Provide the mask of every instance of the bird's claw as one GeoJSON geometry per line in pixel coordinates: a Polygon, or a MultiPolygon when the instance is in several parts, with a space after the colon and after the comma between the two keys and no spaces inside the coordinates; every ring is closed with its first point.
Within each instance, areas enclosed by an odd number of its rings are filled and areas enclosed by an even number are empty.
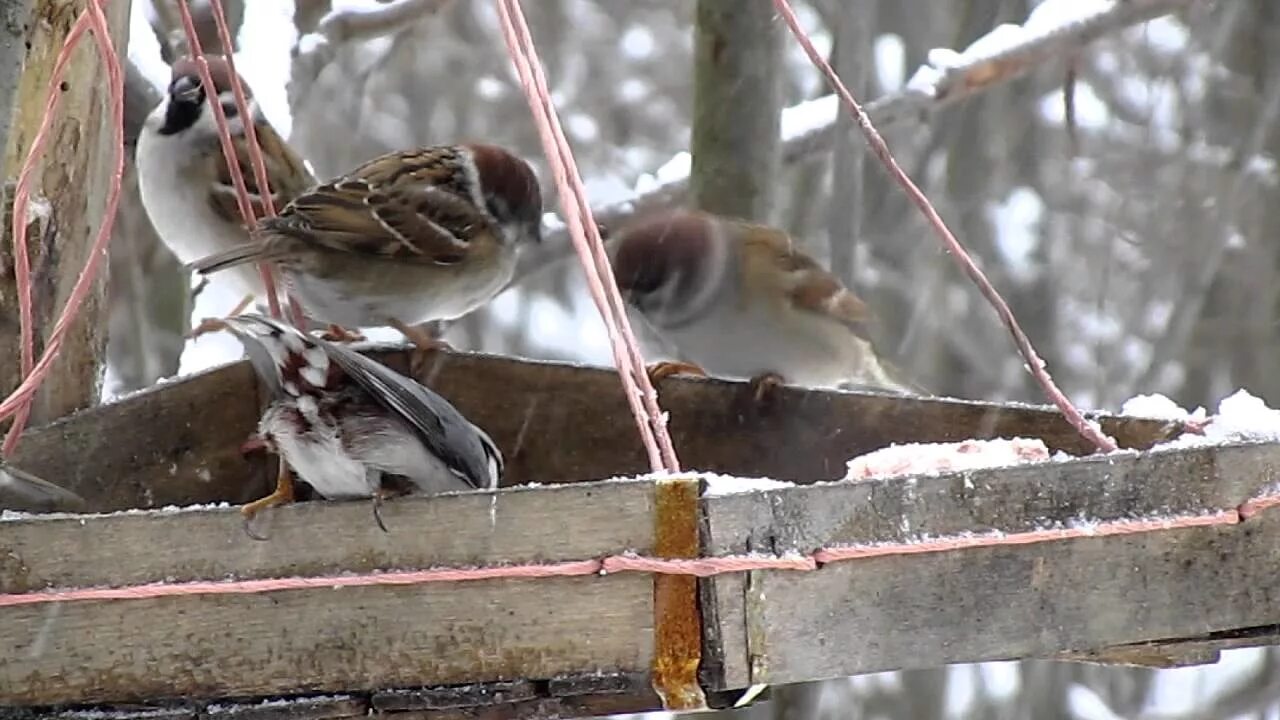
{"type": "Polygon", "coordinates": [[[698,365],[691,363],[679,361],[662,361],[649,366],[646,369],[651,384],[656,386],[663,380],[671,376],[682,375],[700,377],[708,377],[708,373],[698,365]]]}
{"type": "Polygon", "coordinates": [[[379,528],[385,533],[390,533],[384,521],[381,510],[384,498],[383,493],[380,491],[374,493],[372,497],[372,503],[374,519],[379,528]]]}
{"type": "Polygon", "coordinates": [[[750,379],[749,383],[752,393],[753,403],[758,406],[764,406],[771,405],[776,396],[777,389],[785,384],[785,380],[780,374],[773,372],[767,372],[750,379]]]}
{"type": "Polygon", "coordinates": [[[342,343],[365,341],[367,337],[357,330],[345,328],[336,324],[330,323],[325,331],[321,333],[320,338],[329,342],[342,343]]]}

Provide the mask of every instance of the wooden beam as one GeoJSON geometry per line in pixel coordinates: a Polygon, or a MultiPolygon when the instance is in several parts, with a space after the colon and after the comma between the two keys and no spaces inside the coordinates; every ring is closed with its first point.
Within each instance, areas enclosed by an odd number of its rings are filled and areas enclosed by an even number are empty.
{"type": "MultiPolygon", "coordinates": [[[[1052,449],[1080,455],[1091,451],[1056,411],[1042,407],[937,399],[904,399],[878,395],[783,388],[768,412],[752,407],[746,383],[671,378],[659,387],[660,401],[670,413],[673,439],[685,468],[749,476],[767,476],[807,483],[840,478],[849,458],[895,443],[1020,436],[1042,439],[1052,449]]],[[[224,501],[242,503],[268,492],[269,469],[263,456],[243,458],[237,448],[255,429],[261,406],[258,384],[246,361],[158,386],[28,433],[14,459],[16,465],[77,491],[98,511],[224,501]]],[[[421,378],[492,435],[508,460],[504,485],[575,482],[644,472],[649,468],[616,374],[612,370],[465,353],[440,353],[421,378]]],[[[1175,424],[1093,414],[1124,448],[1146,448],[1179,432],[1175,424]]],[[[381,348],[371,354],[403,372],[408,362],[403,350],[381,348]]]]}
{"type": "MultiPolygon", "coordinates": [[[[707,645],[724,653],[704,669],[704,680],[714,687],[739,687],[761,682],[786,683],[894,669],[935,667],[954,662],[1060,656],[1108,656],[1104,649],[1123,644],[1168,643],[1212,633],[1280,625],[1280,608],[1266,599],[1280,592],[1274,568],[1280,557],[1280,512],[1268,511],[1241,524],[871,558],[829,564],[814,572],[754,572],[703,581],[704,604],[712,614],[707,645]]],[[[815,548],[997,531],[1017,533],[1089,520],[1105,521],[1228,510],[1280,484],[1280,445],[1247,445],[1172,451],[882,481],[827,484],[705,499],[708,554],[812,552],[815,548]]]]}
{"type": "MultiPolygon", "coordinates": [[[[236,595],[214,594],[37,604],[0,608],[0,646],[12,649],[0,657],[0,706],[139,701],[161,697],[251,696],[304,691],[347,691],[553,677],[597,670],[645,674],[651,661],[653,612],[651,579],[641,573],[532,580],[489,580],[396,586],[321,587],[236,595]]],[[[306,503],[271,511],[270,542],[256,542],[244,535],[235,509],[112,515],[83,518],[38,518],[0,522],[0,576],[5,593],[51,584],[75,587],[290,576],[325,577],[361,571],[577,560],[631,549],[653,552],[653,484],[640,481],[403,499],[384,508],[389,534],[375,527],[368,502],[306,503]]]]}
{"type": "MultiPolygon", "coordinates": [[[[636,708],[649,697],[633,684],[591,686],[592,674],[647,678],[654,654],[652,580],[639,572],[598,576],[347,587],[312,587],[262,592],[69,601],[0,608],[0,646],[17,649],[0,657],[0,706],[141,702],[167,697],[202,698],[341,692],[430,717],[480,717],[483,701],[524,714],[636,708]],[[440,685],[475,685],[474,692],[440,685]]],[[[712,690],[989,659],[1052,657],[1152,665],[1207,659],[1220,648],[1274,642],[1280,611],[1265,599],[1280,593],[1280,580],[1269,570],[1280,557],[1280,511],[1270,509],[1237,524],[833,562],[811,572],[757,571],[702,580],[703,684],[712,690]]],[[[395,500],[384,508],[391,533],[377,531],[366,502],[302,503],[268,512],[266,544],[245,538],[234,507],[81,516],[20,517],[0,522],[0,592],[23,593],[45,588],[282,577],[328,578],[350,572],[568,561],[656,551],[654,483],[636,479],[395,500]]],[[[811,552],[816,548],[990,532],[1018,533],[1087,519],[1101,521],[1228,511],[1278,485],[1280,445],[1249,445],[1164,451],[923,477],[823,484],[700,498],[703,555],[811,552]]]]}
{"type": "MultiPolygon", "coordinates": [[[[114,154],[108,109],[109,87],[94,41],[87,34],[74,54],[61,89],[61,106],[49,130],[49,141],[31,187],[32,207],[42,209],[39,219],[29,214],[27,243],[32,267],[35,350],[38,357],[90,254],[93,235],[102,221],[114,154]]],[[[54,64],[81,9],[81,4],[57,0],[24,0],[6,3],[0,59],[0,129],[5,130],[4,177],[15,180],[42,120],[54,64]]],[[[64,341],[60,356],[36,397],[32,414],[33,422],[46,422],[97,402],[105,338],[102,308],[105,267],[64,341]]],[[[20,334],[10,223],[6,220],[0,243],[0,343],[6,360],[0,364],[0,396],[10,393],[21,381],[17,359],[20,334]]],[[[116,50],[124,57],[128,34],[129,3],[117,2],[103,6],[116,50]]],[[[5,213],[11,215],[11,195],[5,213]]]]}

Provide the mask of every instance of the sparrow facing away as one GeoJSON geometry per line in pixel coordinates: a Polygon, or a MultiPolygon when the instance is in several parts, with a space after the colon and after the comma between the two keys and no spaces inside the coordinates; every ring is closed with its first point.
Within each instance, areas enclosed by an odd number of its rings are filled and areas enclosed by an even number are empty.
{"type": "Polygon", "coordinates": [[[461,415],[451,403],[426,387],[346,347],[308,335],[281,321],[250,313],[217,320],[241,340],[258,375],[275,397],[260,419],[258,432],[267,448],[281,456],[275,492],[242,508],[248,532],[249,522],[260,509],[294,500],[291,470],[326,499],[373,497],[375,518],[384,531],[379,508],[383,498],[404,491],[432,494],[448,491],[497,488],[504,466],[502,455],[488,435],[461,415]]]}
{"type": "Polygon", "coordinates": [[[611,253],[620,291],[633,313],[637,313],[688,362],[658,366],[657,376],[701,369],[715,376],[769,381],[772,385],[784,380],[812,388],[851,387],[914,394],[924,392],[895,377],[896,372],[873,350],[868,329],[872,315],[865,304],[797,246],[785,232],[769,227],[695,211],[677,210],[652,215],[623,228],[612,244],[611,253]]]}
{"type": "MultiPolygon", "coordinates": [[[[185,56],[172,65],[172,79],[163,99],[147,118],[137,140],[136,161],[140,194],[148,216],[165,244],[183,264],[246,242],[248,235],[237,204],[237,197],[221,145],[212,109],[207,104],[194,59],[185,56]]],[[[267,172],[273,202],[277,209],[316,181],[296,154],[280,137],[261,112],[246,83],[241,81],[267,172]]],[[[216,99],[225,113],[238,160],[256,215],[261,217],[263,200],[250,163],[244,120],[239,115],[231,87],[231,69],[223,56],[206,56],[218,95],[216,99]]],[[[265,289],[256,266],[243,266],[224,278],[237,294],[252,295],[265,302],[265,289]]]]}
{"type": "Polygon", "coordinates": [[[84,508],[84,500],[77,494],[22,470],[0,459],[0,509],[32,511],[71,510],[84,508]]]}
{"type": "Polygon", "coordinates": [[[251,242],[219,252],[190,264],[199,273],[210,274],[255,261],[274,260],[309,316],[328,323],[348,327],[391,325],[408,334],[406,326],[461,317],[485,303],[503,289],[512,277],[518,245],[541,242],[542,197],[536,174],[526,162],[498,146],[480,144],[434,146],[385,154],[342,176],[300,194],[275,218],[261,222],[251,242]]]}

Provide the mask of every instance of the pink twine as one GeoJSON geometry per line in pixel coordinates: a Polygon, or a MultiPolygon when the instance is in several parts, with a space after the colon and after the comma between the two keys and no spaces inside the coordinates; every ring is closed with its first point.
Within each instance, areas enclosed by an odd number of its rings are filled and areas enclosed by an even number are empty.
{"type": "Polygon", "coordinates": [[[518,0],[496,0],[505,42],[528,100],[549,163],[554,175],[560,201],[575,249],[583,266],[590,292],[608,332],[615,362],[653,471],[679,472],[679,462],[667,431],[665,415],[660,407],[631,328],[596,224],[586,198],[586,192],[567,140],[562,131],[531,35],[518,0]]]}
{"type": "Polygon", "coordinates": [[[1008,305],[947,226],[928,199],[896,162],[886,144],[836,72],[813,44],[802,28],[788,0],[774,0],[775,6],[810,59],[831,84],[865,136],[873,152],[908,195],[940,237],[944,246],[993,307],[1011,335],[1030,372],[1048,397],[1080,435],[1104,452],[1114,451],[1118,446],[1095,426],[1090,424],[1056,385],[1034,347],[1021,328],[1008,305]]]}
{"type": "MultiPolygon", "coordinates": [[[[246,226],[251,229],[256,226],[257,221],[231,136],[228,122],[218,98],[218,91],[213,80],[186,0],[180,0],[178,6],[188,44],[217,127],[221,146],[237,197],[238,207],[246,226]]],[[[253,115],[248,112],[247,102],[232,60],[234,45],[231,41],[220,1],[215,0],[212,9],[231,75],[230,80],[236,105],[245,130],[251,162],[263,201],[264,213],[269,217],[275,215],[264,163],[253,125],[253,115]]],[[[271,265],[263,261],[258,267],[267,295],[269,311],[272,317],[282,318],[271,265]]]]}
{"type": "Polygon", "coordinates": [[[123,99],[123,71],[110,36],[110,28],[102,8],[106,0],[95,0],[86,6],[71,29],[58,56],[49,82],[45,110],[22,167],[16,184],[13,211],[13,233],[15,253],[15,275],[20,317],[21,369],[25,379],[0,405],[0,420],[13,416],[13,423],[6,436],[0,454],[9,455],[14,451],[28,420],[35,394],[59,355],[64,338],[88,295],[106,253],[120,196],[124,164],[123,99]],[[85,31],[91,30],[107,72],[110,96],[109,107],[116,150],[104,214],[86,262],[50,335],[39,362],[33,364],[34,340],[33,300],[26,232],[32,177],[45,148],[53,120],[61,99],[60,87],[74,51],[85,31]]]}
{"type": "Polygon", "coordinates": [[[903,544],[891,543],[864,544],[821,549],[814,553],[814,559],[820,564],[840,561],[878,557],[935,553],[983,547],[1024,545],[1061,540],[1128,535],[1175,529],[1238,524],[1242,520],[1237,510],[1226,510],[1204,515],[1102,522],[1092,526],[1046,529],[1007,534],[1001,533],[947,537],[903,544]]]}
{"type": "Polygon", "coordinates": [[[1280,506],[1280,495],[1265,495],[1250,500],[1235,509],[1165,518],[1113,520],[1085,526],[1009,533],[996,532],[904,542],[863,543],[819,549],[810,555],[747,555],[681,559],[652,558],[629,553],[602,558],[551,563],[468,568],[441,568],[417,571],[393,571],[354,575],[148,584],[115,588],[48,589],[29,593],[0,594],[0,607],[91,600],[129,600],[176,596],[250,594],[301,589],[417,585],[441,582],[585,576],[629,572],[691,576],[704,578],[733,573],[765,570],[811,572],[831,563],[992,547],[1025,545],[1056,541],[1119,536],[1188,528],[1237,525],[1264,509],[1280,506]]]}

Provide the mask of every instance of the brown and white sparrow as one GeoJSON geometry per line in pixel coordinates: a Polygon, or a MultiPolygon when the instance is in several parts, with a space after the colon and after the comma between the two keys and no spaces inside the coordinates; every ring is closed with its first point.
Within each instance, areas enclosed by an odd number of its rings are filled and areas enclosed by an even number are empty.
{"type": "Polygon", "coordinates": [[[260,420],[258,431],[266,447],[282,457],[275,492],[242,508],[247,524],[263,508],[294,500],[292,471],[326,499],[373,497],[375,518],[381,528],[380,504],[384,497],[406,491],[433,494],[447,491],[496,488],[505,466],[500,451],[485,432],[468,421],[451,403],[426,387],[353,350],[306,334],[283,322],[249,312],[216,321],[240,339],[260,379],[269,387],[274,398],[260,420]]]}
{"type": "Polygon", "coordinates": [[[310,317],[346,328],[391,325],[408,334],[406,326],[460,317],[485,303],[505,287],[514,272],[517,246],[541,241],[542,198],[537,176],[526,162],[500,147],[483,144],[439,145],[386,154],[366,163],[347,174],[303,192],[275,218],[261,222],[252,242],[219,252],[190,264],[199,273],[210,274],[256,261],[274,260],[310,317]]]}
{"type": "MultiPolygon", "coordinates": [[[[164,243],[182,263],[190,263],[207,255],[240,245],[248,238],[213,116],[193,59],[181,58],[172,65],[172,79],[163,99],[147,118],[137,141],[136,162],[141,199],[148,215],[164,243]]],[[[286,144],[262,114],[246,83],[242,83],[267,172],[273,204],[278,208],[316,182],[298,155],[286,144]]],[[[243,119],[239,115],[231,87],[231,70],[224,57],[206,56],[218,94],[215,99],[226,115],[238,161],[256,214],[261,217],[263,199],[252,169],[243,119]]],[[[246,265],[223,277],[237,295],[252,295],[265,302],[265,289],[256,266],[246,265]]]]}
{"type": "Polygon", "coordinates": [[[785,232],[774,228],[695,211],[675,210],[651,215],[621,229],[609,246],[620,290],[633,314],[637,312],[662,339],[671,344],[684,363],[659,364],[655,376],[684,371],[776,383],[784,380],[805,386],[859,388],[912,394],[923,392],[903,380],[873,349],[868,330],[872,315],[865,304],[797,246],[785,232]]]}

